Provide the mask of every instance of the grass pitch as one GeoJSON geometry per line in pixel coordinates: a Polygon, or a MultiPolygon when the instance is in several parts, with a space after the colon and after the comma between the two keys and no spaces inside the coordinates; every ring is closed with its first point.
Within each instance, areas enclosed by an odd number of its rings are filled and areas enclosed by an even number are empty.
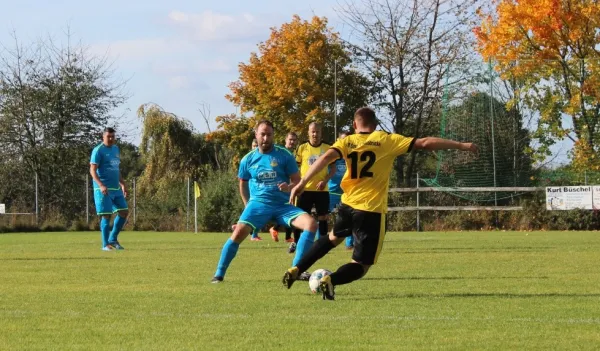
{"type": "MultiPolygon", "coordinates": [[[[275,243],[264,233],[262,242],[243,242],[223,284],[210,284],[222,246],[229,234],[143,233],[123,232],[119,240],[127,249],[118,253],[100,251],[99,233],[0,234],[0,350],[45,349],[168,350],[172,349],[223,350],[289,350],[510,349],[600,349],[600,232],[536,232],[388,233],[378,264],[362,280],[336,288],[336,301],[324,301],[309,291],[307,282],[296,282],[291,291],[281,287],[280,279],[292,260],[283,242],[275,243]]],[[[340,246],[313,267],[333,270],[349,260],[350,253],[340,246]]]]}

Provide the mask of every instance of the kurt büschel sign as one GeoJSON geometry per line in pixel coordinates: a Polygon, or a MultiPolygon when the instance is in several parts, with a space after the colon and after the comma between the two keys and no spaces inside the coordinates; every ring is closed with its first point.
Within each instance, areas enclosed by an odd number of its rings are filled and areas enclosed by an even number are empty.
{"type": "Polygon", "coordinates": [[[600,186],[563,186],[559,187],[546,187],[546,206],[547,210],[561,210],[584,209],[592,210],[593,209],[600,209],[600,186]]]}

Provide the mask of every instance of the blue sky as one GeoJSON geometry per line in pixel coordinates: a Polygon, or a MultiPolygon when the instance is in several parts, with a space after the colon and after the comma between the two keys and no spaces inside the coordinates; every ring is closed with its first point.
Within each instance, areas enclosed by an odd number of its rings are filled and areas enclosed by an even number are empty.
{"type": "MultiPolygon", "coordinates": [[[[238,78],[237,63],[246,62],[251,52],[255,51],[258,43],[267,39],[271,28],[289,22],[295,13],[308,20],[313,14],[328,17],[330,25],[347,38],[348,29],[334,11],[346,0],[307,0],[300,2],[266,0],[252,1],[230,0],[219,1],[160,0],[131,0],[125,1],[107,0],[100,2],[66,0],[55,2],[36,0],[9,1],[1,0],[3,20],[0,24],[0,42],[10,47],[12,41],[10,34],[14,30],[21,41],[26,43],[51,34],[57,40],[63,40],[68,27],[74,38],[87,46],[92,55],[105,56],[113,63],[116,78],[128,81],[124,90],[129,96],[127,103],[114,113],[125,116],[130,141],[137,143],[141,132],[135,112],[141,104],[152,102],[159,104],[165,109],[191,121],[197,131],[206,132],[207,127],[198,110],[200,102],[209,105],[211,110],[211,129],[216,127],[215,116],[236,112],[235,106],[223,97],[229,92],[228,84],[238,78]]],[[[572,143],[565,141],[552,148],[562,162],[572,143]]]]}
{"type": "Polygon", "coordinates": [[[269,28],[290,21],[294,13],[308,20],[313,14],[329,17],[330,25],[341,31],[342,25],[335,15],[336,0],[308,0],[300,2],[261,0],[257,1],[228,0],[224,1],[200,1],[178,0],[168,1],[110,0],[98,2],[68,0],[57,2],[36,0],[6,1],[2,3],[3,20],[0,26],[0,42],[10,47],[11,39],[10,34],[14,30],[21,42],[27,43],[50,34],[58,40],[64,40],[67,28],[71,31],[73,38],[87,46],[92,54],[100,56],[106,55],[113,64],[117,78],[127,80],[125,92],[130,96],[127,103],[116,113],[123,113],[133,127],[130,132],[132,141],[138,142],[140,131],[134,112],[142,103],[153,102],[160,105],[165,109],[191,121],[196,129],[203,132],[208,130],[198,110],[200,102],[211,106],[211,128],[215,127],[214,116],[235,112],[235,107],[223,97],[229,92],[227,85],[238,78],[237,66],[239,62],[246,62],[258,43],[267,39],[270,32],[269,28]]]}

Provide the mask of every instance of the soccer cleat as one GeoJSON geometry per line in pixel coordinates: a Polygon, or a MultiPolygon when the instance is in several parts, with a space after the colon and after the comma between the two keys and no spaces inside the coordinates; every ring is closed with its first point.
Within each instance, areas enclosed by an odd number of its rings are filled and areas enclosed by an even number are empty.
{"type": "Polygon", "coordinates": [[[115,247],[110,244],[107,244],[106,246],[101,249],[104,251],[111,251],[115,250],[115,247]]]}
{"type": "Polygon", "coordinates": [[[294,241],[294,239],[292,238],[289,238],[285,239],[285,242],[289,243],[293,243],[294,241]]]}
{"type": "Polygon", "coordinates": [[[331,281],[331,277],[328,275],[321,278],[319,285],[322,292],[323,301],[324,300],[335,300],[335,290],[334,286],[331,281]]]}
{"type": "Polygon", "coordinates": [[[257,237],[253,237],[252,236],[251,241],[262,241],[262,238],[258,236],[257,237]]]}
{"type": "Polygon", "coordinates": [[[121,243],[117,242],[116,242],[109,244],[112,246],[117,250],[124,250],[124,247],[119,244],[121,243]]]}
{"type": "Polygon", "coordinates": [[[271,235],[272,240],[276,241],[274,242],[279,242],[278,231],[273,227],[272,226],[269,230],[269,231],[271,235]]]}
{"type": "Polygon", "coordinates": [[[299,275],[298,280],[305,281],[309,281],[310,279],[311,273],[307,272],[304,272],[299,275]]]}
{"type": "Polygon", "coordinates": [[[290,289],[294,282],[297,280],[299,271],[297,267],[293,267],[289,269],[285,272],[285,273],[282,280],[283,285],[290,289]]]}
{"type": "Polygon", "coordinates": [[[288,253],[291,254],[295,252],[296,250],[296,243],[294,242],[292,242],[289,247],[288,249],[288,253]]]}
{"type": "Polygon", "coordinates": [[[223,279],[225,278],[216,276],[211,279],[211,283],[216,284],[223,282],[223,279]]]}

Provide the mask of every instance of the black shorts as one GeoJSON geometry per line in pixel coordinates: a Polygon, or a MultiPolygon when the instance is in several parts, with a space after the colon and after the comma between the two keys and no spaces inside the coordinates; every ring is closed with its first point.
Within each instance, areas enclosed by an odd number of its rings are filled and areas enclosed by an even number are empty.
{"type": "Polygon", "coordinates": [[[338,213],[333,230],[334,235],[339,238],[346,237],[353,235],[354,239],[354,249],[352,259],[359,263],[367,265],[372,265],[376,263],[384,240],[386,230],[385,225],[385,214],[358,210],[342,203],[338,209],[338,213]]]}
{"type": "Polygon", "coordinates": [[[329,212],[329,192],[325,191],[304,191],[298,198],[296,204],[297,207],[310,214],[314,204],[316,210],[317,216],[326,216],[329,212]]]}

